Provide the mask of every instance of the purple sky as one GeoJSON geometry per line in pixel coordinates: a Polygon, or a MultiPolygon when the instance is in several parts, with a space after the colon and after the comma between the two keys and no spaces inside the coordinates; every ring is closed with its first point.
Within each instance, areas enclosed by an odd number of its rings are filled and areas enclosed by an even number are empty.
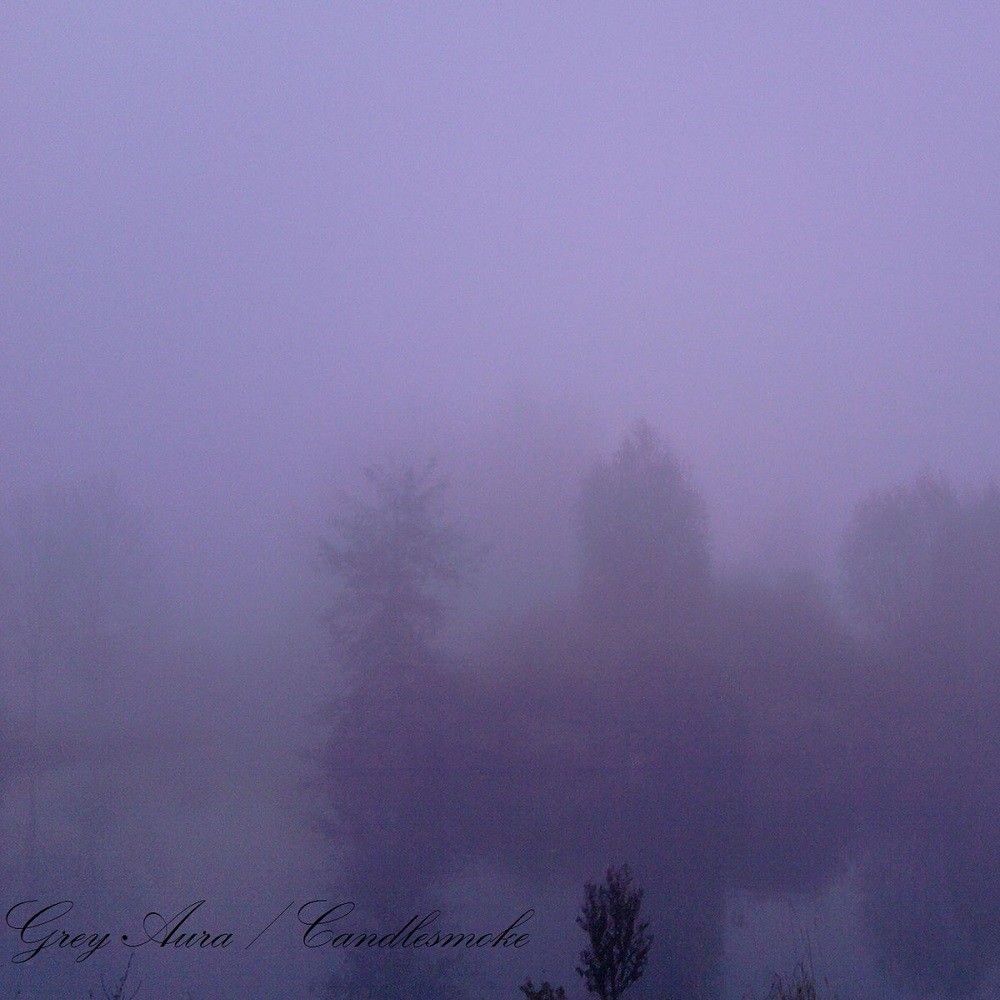
{"type": "Polygon", "coordinates": [[[0,461],[6,491],[109,467],[145,498],[197,584],[217,558],[252,577],[289,533],[310,532],[321,504],[365,462],[415,448],[451,455],[479,452],[479,472],[458,471],[458,486],[488,472],[493,447],[525,455],[525,484],[510,458],[513,494],[537,495],[545,454],[605,454],[633,418],[645,414],[688,460],[708,502],[717,552],[729,559],[772,550],[789,559],[826,557],[859,495],[930,466],[965,485],[998,473],[998,128],[1000,16],[990,5],[796,5],[558,5],[172,4],[118,4],[7,3],[2,19],[2,296],[0,300],[0,461]]]}

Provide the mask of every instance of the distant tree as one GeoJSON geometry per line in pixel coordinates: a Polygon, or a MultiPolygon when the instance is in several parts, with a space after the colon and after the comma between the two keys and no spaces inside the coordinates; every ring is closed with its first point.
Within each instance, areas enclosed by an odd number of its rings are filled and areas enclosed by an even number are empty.
{"type": "MultiPolygon", "coordinates": [[[[452,860],[447,848],[455,824],[441,786],[451,761],[438,763],[438,746],[450,736],[441,732],[442,693],[454,695],[443,681],[448,660],[436,643],[444,618],[448,593],[468,578],[476,555],[445,509],[446,484],[432,462],[420,467],[365,469],[368,497],[344,497],[342,511],[331,520],[332,534],[321,541],[322,566],[337,585],[327,616],[335,657],[352,682],[333,706],[334,727],[320,758],[325,789],[331,806],[330,829],[343,851],[341,884],[366,887],[364,905],[373,922],[395,919],[400,907],[412,912],[431,907],[431,892],[452,860]]],[[[450,995],[457,971],[450,963],[415,964],[398,955],[353,952],[330,985],[336,996],[390,998],[450,995]]]]}
{"type": "Polygon", "coordinates": [[[583,558],[584,591],[604,604],[654,609],[682,605],[703,594],[710,577],[707,518],[702,499],[689,481],[687,473],[644,420],[635,424],[610,462],[599,462],[584,481],[579,508],[579,529],[583,558]]]}
{"type": "Polygon", "coordinates": [[[624,865],[617,869],[609,868],[603,884],[587,883],[582,911],[576,921],[588,937],[590,947],[581,952],[581,964],[576,971],[584,980],[588,992],[596,994],[599,1000],[618,1000],[625,991],[640,979],[644,971],[653,937],[647,934],[649,924],[638,920],[644,891],[634,886],[629,866],[624,865]]]}
{"type": "Polygon", "coordinates": [[[646,971],[660,993],[719,995],[723,934],[723,821],[727,798],[726,772],[731,738],[722,704],[718,591],[711,563],[706,508],[685,467],[644,420],[633,425],[612,458],[597,463],[583,482],[578,507],[581,572],[578,662],[590,665],[593,700],[585,736],[608,763],[599,782],[591,781],[585,820],[595,857],[626,851],[645,858],[649,901],[667,918],[660,942],[660,958],[646,971]]]}
{"type": "Polygon", "coordinates": [[[996,627],[997,608],[1000,603],[1000,489],[993,483],[967,497],[961,507],[961,513],[948,537],[946,550],[939,562],[939,588],[949,595],[949,600],[940,602],[940,613],[950,642],[959,646],[970,661],[990,662],[1000,650],[1000,635],[996,627]]]}
{"type": "Polygon", "coordinates": [[[994,787],[1000,756],[990,735],[1000,707],[1000,676],[994,668],[1000,654],[996,615],[1000,600],[1000,493],[994,485],[958,497],[943,478],[924,475],[907,484],[871,495],[856,508],[843,542],[842,555],[846,593],[869,640],[865,706],[858,724],[869,731],[869,754],[882,773],[871,773],[861,789],[870,792],[868,809],[882,838],[868,865],[868,921],[881,964],[891,981],[924,994],[973,997],[997,965],[1000,940],[991,902],[1000,890],[1000,874],[988,845],[1000,819],[997,797],[982,790],[994,787]]]}
{"type": "MultiPolygon", "coordinates": [[[[103,728],[117,721],[117,681],[152,610],[148,589],[150,560],[144,520],[114,476],[51,486],[12,504],[2,527],[3,600],[11,658],[19,663],[30,679],[29,723],[34,737],[41,723],[47,722],[43,694],[63,700],[60,711],[73,704],[72,723],[100,724],[103,728]]],[[[30,771],[27,864],[30,870],[34,864],[38,825],[35,770],[30,771]]]]}
{"type": "Polygon", "coordinates": [[[860,646],[843,623],[825,583],[801,572],[774,579],[744,573],[724,580],[720,587],[727,695],[734,714],[731,725],[717,730],[711,741],[729,752],[724,802],[720,810],[731,861],[726,872],[729,888],[761,893],[785,893],[818,890],[837,873],[856,833],[864,800],[857,790],[870,771],[860,760],[870,737],[868,688],[862,686],[864,668],[860,646]]]}
{"type": "Polygon", "coordinates": [[[349,669],[378,658],[386,662],[424,650],[440,628],[445,608],[445,592],[463,581],[473,562],[472,553],[463,535],[441,510],[440,499],[448,484],[437,475],[434,462],[422,466],[390,470],[374,467],[365,469],[365,478],[373,495],[370,499],[344,498],[344,511],[332,519],[333,537],[321,539],[322,563],[340,586],[326,617],[337,655],[349,669]]]}
{"type": "Polygon", "coordinates": [[[52,639],[72,637],[110,638],[122,632],[134,616],[138,586],[148,574],[149,562],[145,525],[116,479],[112,477],[47,488],[40,494],[24,497],[14,508],[5,539],[9,613],[23,634],[37,637],[43,634],[52,639]]]}
{"type": "Polygon", "coordinates": [[[2,601],[13,658],[19,660],[32,678],[32,702],[36,706],[41,675],[49,673],[48,683],[61,683],[53,673],[63,672],[62,681],[86,682],[96,706],[108,700],[95,680],[112,676],[111,664],[119,662],[126,643],[142,635],[154,608],[148,587],[150,559],[145,521],[116,479],[112,477],[51,486],[12,504],[2,528],[0,561],[4,578],[2,601]]]}
{"type": "Polygon", "coordinates": [[[961,516],[961,505],[944,478],[923,474],[912,483],[872,494],[856,506],[842,542],[841,559],[847,596],[853,610],[864,627],[877,634],[890,635],[911,627],[935,599],[943,563],[961,516]]]}

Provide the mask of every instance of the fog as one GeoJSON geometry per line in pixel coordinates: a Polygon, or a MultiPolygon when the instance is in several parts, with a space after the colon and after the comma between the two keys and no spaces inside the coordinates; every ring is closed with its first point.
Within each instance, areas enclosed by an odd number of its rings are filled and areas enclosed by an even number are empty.
{"type": "Polygon", "coordinates": [[[1000,991],[997,726],[1000,721],[1000,438],[998,122],[1000,17],[989,7],[812,10],[728,5],[202,4],[7,4],[1,17],[0,660],[2,699],[0,992],[27,997],[112,996],[131,956],[126,995],[161,997],[513,998],[527,977],[581,997],[579,912],[585,884],[626,861],[635,873],[654,940],[646,973],[627,996],[741,1000],[807,960],[836,996],[980,998],[1000,991]],[[498,933],[530,909],[524,946],[428,951],[311,947],[307,905],[355,903],[336,931],[388,933],[437,908],[440,931],[498,933]],[[43,928],[108,938],[103,947],[36,947],[29,902],[74,905],[43,928]],[[209,932],[217,947],[132,944],[199,901],[183,932],[209,932]]]}

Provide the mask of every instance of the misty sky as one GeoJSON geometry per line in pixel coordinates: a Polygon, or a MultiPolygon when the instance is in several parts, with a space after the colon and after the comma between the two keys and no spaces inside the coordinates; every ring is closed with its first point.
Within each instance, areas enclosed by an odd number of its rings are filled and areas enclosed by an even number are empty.
{"type": "MultiPolygon", "coordinates": [[[[649,698],[661,633],[641,630],[619,649],[616,613],[591,614],[578,586],[580,489],[643,416],[689,468],[707,507],[716,569],[811,567],[829,582],[853,505],[872,490],[943,472],[959,494],[1000,477],[1000,7],[986,3],[7,2],[0,6],[0,551],[52,553],[56,581],[99,583],[85,484],[116,480],[151,541],[152,580],[65,641],[44,613],[0,637],[11,758],[0,783],[10,836],[8,882],[21,867],[64,877],[60,858],[85,860],[94,889],[113,882],[117,853],[148,880],[130,894],[203,878],[199,894],[322,892],[330,845],[308,825],[300,750],[324,739],[315,710],[338,695],[338,665],[317,614],[335,581],[315,574],[326,519],[366,465],[439,457],[451,506],[475,543],[490,547],[477,591],[447,624],[468,642],[482,671],[430,674],[399,733],[360,700],[345,714],[392,749],[446,755],[461,731],[476,755],[555,711],[553,732],[577,750],[511,758],[528,777],[470,799],[463,849],[480,851],[483,873],[501,881],[520,862],[516,835],[541,844],[519,801],[489,817],[503,797],[572,787],[614,725],[679,735],[648,770],[664,778],[636,843],[660,845],[666,822],[702,815],[711,835],[727,790],[702,796],[732,718],[712,715],[717,653],[746,732],[732,726],[755,830],[725,885],[717,846],[687,888],[714,906],[831,878],[853,823],[884,853],[836,886],[829,913],[854,919],[870,892],[883,931],[896,922],[920,942],[956,885],[955,925],[983,952],[977,976],[996,952],[995,924],[984,918],[998,882],[989,835],[995,828],[995,496],[962,505],[935,480],[920,480],[900,501],[916,524],[942,509],[934,544],[956,545],[930,593],[945,595],[941,620],[923,613],[904,619],[910,629],[880,669],[827,612],[825,590],[732,582],[710,614],[694,616],[698,656],[661,654],[691,691],[649,698]],[[253,842],[216,868],[218,840],[247,825],[253,842]],[[78,738],[81,756],[38,776],[49,739],[54,761],[78,738]],[[601,727],[575,729],[619,696],[622,713],[601,727]],[[809,824],[773,821],[796,815],[801,787],[815,807],[809,824]],[[486,870],[494,833],[503,843],[498,872],[486,870]],[[628,660],[632,687],[603,668],[628,660]]],[[[565,905],[575,906],[589,847],[568,824],[545,926],[578,934],[565,905]]],[[[671,885],[686,856],[652,850],[651,898],[671,885]]],[[[729,961],[770,935],[751,914],[743,940],[728,930],[729,961]]],[[[417,828],[435,799],[396,781],[417,828]]],[[[443,847],[426,883],[461,876],[443,847]]],[[[885,539],[883,521],[859,533],[856,550],[885,539]]],[[[369,783],[336,806],[368,809],[369,783]]],[[[464,889],[467,901],[506,899],[498,889],[464,889]]]]}
{"type": "Polygon", "coordinates": [[[113,470],[146,504],[190,591],[208,588],[212,565],[235,566],[250,593],[283,562],[273,552],[315,529],[315,513],[363,462],[414,452],[470,457],[457,485],[473,493],[500,469],[513,495],[534,495],[556,455],[571,473],[608,448],[636,416],[645,415],[687,460],[708,502],[717,553],[736,560],[765,551],[818,564],[829,557],[852,504],[866,491],[932,468],[964,486],[998,473],[998,185],[1000,15],[990,4],[898,5],[531,4],[177,3],[6,3],[1,19],[3,233],[0,305],[0,463],[6,495],[55,479],[113,470]]]}

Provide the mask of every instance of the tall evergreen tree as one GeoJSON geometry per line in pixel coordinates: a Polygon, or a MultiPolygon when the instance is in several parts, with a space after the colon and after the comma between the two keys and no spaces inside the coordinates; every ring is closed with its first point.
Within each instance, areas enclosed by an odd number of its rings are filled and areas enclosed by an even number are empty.
{"type": "Polygon", "coordinates": [[[630,431],[611,460],[599,462],[584,481],[579,508],[579,530],[582,552],[584,593],[590,600],[614,613],[647,618],[682,615],[703,598],[711,578],[705,505],[682,466],[661,442],[648,423],[639,420],[630,431]]]}
{"type": "Polygon", "coordinates": [[[337,582],[337,590],[326,617],[340,664],[352,670],[379,662],[386,668],[423,656],[443,622],[446,592],[461,582],[471,566],[471,553],[464,537],[441,510],[441,499],[447,485],[431,462],[423,466],[391,470],[370,466],[364,473],[372,494],[370,498],[345,497],[343,511],[332,519],[333,536],[321,540],[322,563],[337,582]]]}
{"type": "MultiPolygon", "coordinates": [[[[375,924],[397,920],[398,914],[431,910],[433,893],[448,861],[448,803],[442,799],[443,779],[433,764],[439,741],[445,657],[436,643],[444,618],[447,594],[464,580],[473,563],[470,546],[444,511],[443,496],[447,487],[431,462],[424,466],[389,470],[371,467],[364,472],[371,494],[365,498],[344,498],[343,510],[331,520],[332,535],[320,541],[323,567],[335,579],[336,589],[327,616],[335,658],[351,679],[347,691],[334,706],[335,726],[322,755],[324,779],[332,809],[332,829],[347,861],[341,876],[344,889],[359,898],[359,910],[375,924]]],[[[448,964],[414,963],[401,954],[353,952],[332,986],[338,996],[427,1000],[456,991],[446,987],[452,970],[448,964]]]]}

